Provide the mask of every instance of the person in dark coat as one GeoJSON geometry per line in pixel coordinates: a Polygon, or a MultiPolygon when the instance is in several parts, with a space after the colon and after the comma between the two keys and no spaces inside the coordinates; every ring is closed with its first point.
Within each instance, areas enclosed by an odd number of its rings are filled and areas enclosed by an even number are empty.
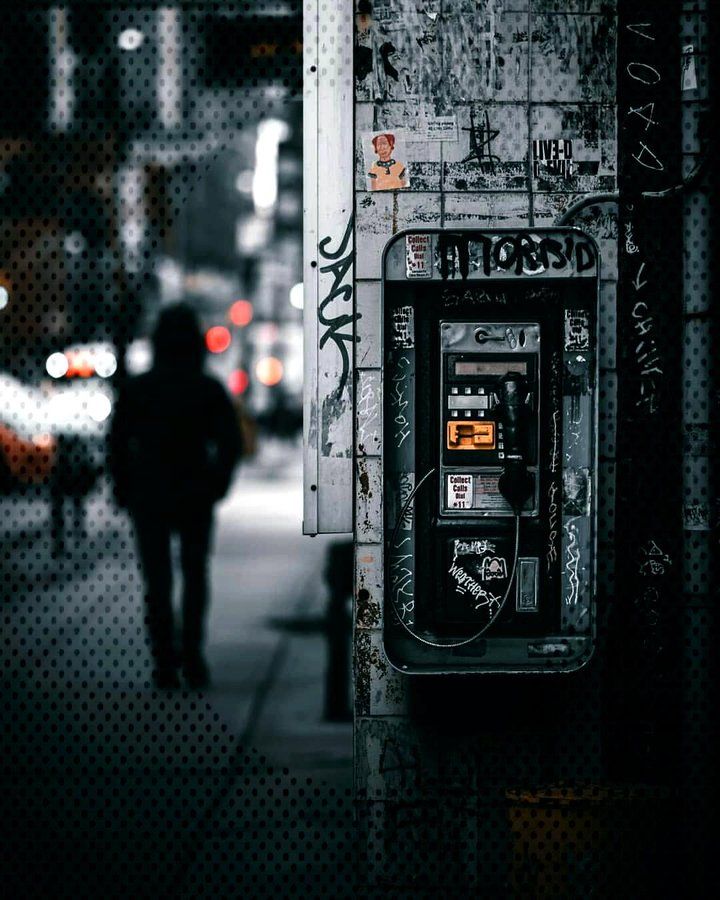
{"type": "Polygon", "coordinates": [[[214,504],[227,494],[242,447],[237,415],[230,399],[220,382],[203,372],[204,342],[196,315],[189,306],[177,305],[162,311],[154,336],[154,365],[150,371],[127,381],[118,398],[110,432],[110,467],[118,505],[130,510],[146,588],[147,623],[154,661],[153,679],[158,687],[178,687],[177,658],[173,645],[171,535],[179,534],[183,580],[182,666],[188,686],[199,689],[208,683],[208,672],[203,655],[203,629],[208,600],[208,565],[214,504]]]}

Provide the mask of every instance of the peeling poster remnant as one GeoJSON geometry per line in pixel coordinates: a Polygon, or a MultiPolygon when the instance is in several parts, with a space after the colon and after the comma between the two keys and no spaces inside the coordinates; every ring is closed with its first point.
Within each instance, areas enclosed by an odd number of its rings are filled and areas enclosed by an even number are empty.
{"type": "Polygon", "coordinates": [[[403,306],[393,310],[391,328],[391,342],[394,347],[407,348],[414,348],[414,311],[412,306],[403,306]]]}
{"type": "Polygon", "coordinates": [[[397,70],[391,61],[391,57],[397,50],[382,28],[378,27],[373,17],[372,4],[367,0],[360,0],[357,7],[356,23],[356,43],[354,56],[355,77],[360,82],[369,81],[372,100],[380,101],[386,99],[388,88],[388,79],[397,82],[399,76],[397,70]]]}
{"type": "Polygon", "coordinates": [[[533,163],[533,174],[535,178],[545,175],[558,175],[564,178],[571,178],[573,174],[573,141],[566,139],[536,139],[532,141],[533,163]]]}
{"type": "Polygon", "coordinates": [[[458,141],[458,126],[456,116],[446,116],[418,117],[413,125],[412,134],[407,138],[415,142],[458,141]]]}
{"type": "Polygon", "coordinates": [[[698,86],[695,59],[695,51],[693,45],[687,45],[683,47],[681,85],[682,92],[696,90],[698,86]]]}

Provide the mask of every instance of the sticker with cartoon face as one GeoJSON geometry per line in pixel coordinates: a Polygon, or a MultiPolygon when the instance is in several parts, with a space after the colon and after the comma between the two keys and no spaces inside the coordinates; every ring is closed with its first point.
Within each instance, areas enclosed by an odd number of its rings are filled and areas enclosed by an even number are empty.
{"type": "Polygon", "coordinates": [[[410,179],[404,151],[402,136],[395,132],[378,132],[367,135],[363,141],[366,166],[367,189],[373,191],[385,191],[405,189],[410,186],[410,179]]]}

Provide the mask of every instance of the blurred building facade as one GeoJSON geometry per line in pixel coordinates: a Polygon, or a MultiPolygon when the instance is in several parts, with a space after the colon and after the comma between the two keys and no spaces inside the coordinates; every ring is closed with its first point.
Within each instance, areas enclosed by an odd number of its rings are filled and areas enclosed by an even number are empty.
{"type": "Polygon", "coordinates": [[[300,422],[302,289],[290,290],[301,282],[301,20],[294,4],[269,3],[242,10],[232,4],[77,4],[26,4],[3,19],[0,56],[5,71],[23,72],[24,93],[18,92],[16,79],[4,79],[0,88],[0,319],[0,369],[23,383],[52,391],[67,384],[69,375],[47,362],[52,356],[109,343],[115,362],[109,383],[150,365],[148,337],[161,306],[183,300],[195,306],[208,333],[209,366],[267,429],[295,433],[300,422]]]}

